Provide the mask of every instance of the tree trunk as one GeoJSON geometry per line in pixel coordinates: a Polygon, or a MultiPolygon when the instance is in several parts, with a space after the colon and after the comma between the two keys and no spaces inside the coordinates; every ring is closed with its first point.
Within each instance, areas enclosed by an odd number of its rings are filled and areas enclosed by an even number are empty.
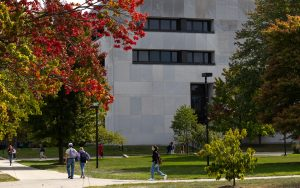
{"type": "Polygon", "coordinates": [[[233,178],[233,187],[235,187],[236,183],[235,178],[233,178]]]}
{"type": "Polygon", "coordinates": [[[262,136],[261,135],[257,136],[259,137],[259,145],[263,144],[262,143],[262,136]]]}
{"type": "Polygon", "coordinates": [[[64,164],[64,157],[63,159],[64,155],[63,146],[64,146],[63,139],[59,138],[58,144],[59,158],[59,164],[64,164]]]}
{"type": "Polygon", "coordinates": [[[187,141],[186,146],[187,156],[189,153],[189,143],[187,141]]]}

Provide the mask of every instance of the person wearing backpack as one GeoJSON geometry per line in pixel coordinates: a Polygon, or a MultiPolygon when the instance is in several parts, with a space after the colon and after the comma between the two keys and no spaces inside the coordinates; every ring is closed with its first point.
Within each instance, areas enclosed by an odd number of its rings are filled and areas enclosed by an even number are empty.
{"type": "Polygon", "coordinates": [[[155,168],[156,170],[160,175],[164,177],[164,181],[165,180],[167,179],[167,175],[160,171],[159,166],[161,162],[161,160],[160,156],[158,152],[158,147],[156,146],[152,146],[152,159],[151,174],[151,179],[150,177],[149,181],[153,181],[154,180],[154,176],[155,168]]]}
{"type": "Polygon", "coordinates": [[[73,148],[73,144],[71,143],[69,143],[68,146],[69,147],[66,151],[65,153],[66,163],[67,170],[68,176],[69,179],[73,179],[74,173],[75,163],[75,159],[78,158],[78,154],[76,150],[73,148]]]}
{"type": "Polygon", "coordinates": [[[81,171],[81,177],[79,178],[85,178],[85,176],[84,172],[85,166],[87,162],[90,158],[90,156],[86,151],[85,152],[83,147],[82,147],[80,147],[78,154],[79,152],[79,159],[81,171]]]}

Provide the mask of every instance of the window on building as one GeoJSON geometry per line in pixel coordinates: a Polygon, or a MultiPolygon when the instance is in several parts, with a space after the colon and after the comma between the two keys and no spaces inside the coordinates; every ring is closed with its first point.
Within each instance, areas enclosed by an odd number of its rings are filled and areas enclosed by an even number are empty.
{"type": "Polygon", "coordinates": [[[160,51],[152,50],[154,51],[150,51],[150,62],[159,62],[160,60],[160,51]]]}
{"type": "Polygon", "coordinates": [[[213,52],[205,51],[185,51],[187,52],[182,52],[186,54],[185,57],[187,58],[183,58],[183,62],[194,64],[213,64],[213,61],[212,56],[213,52]]]}
{"type": "Polygon", "coordinates": [[[190,19],[180,18],[148,18],[145,26],[145,30],[152,31],[158,31],[179,32],[186,32],[205,33],[209,33],[213,32],[212,25],[213,20],[190,19]]]}
{"type": "Polygon", "coordinates": [[[138,61],[143,62],[149,62],[149,51],[139,51],[138,54],[138,61]]]}
{"type": "Polygon", "coordinates": [[[187,32],[204,33],[209,33],[213,32],[212,25],[212,20],[186,20],[186,30],[187,32]]]}
{"type": "Polygon", "coordinates": [[[206,106],[205,99],[205,84],[191,84],[191,106],[195,111],[198,117],[198,121],[203,124],[205,123],[205,104],[206,106]]]}
{"type": "Polygon", "coordinates": [[[133,56],[132,58],[134,63],[151,64],[170,64],[168,63],[177,64],[184,64],[213,65],[213,52],[209,51],[185,51],[163,50],[139,50],[135,49],[137,50],[133,50],[133,56]]]}

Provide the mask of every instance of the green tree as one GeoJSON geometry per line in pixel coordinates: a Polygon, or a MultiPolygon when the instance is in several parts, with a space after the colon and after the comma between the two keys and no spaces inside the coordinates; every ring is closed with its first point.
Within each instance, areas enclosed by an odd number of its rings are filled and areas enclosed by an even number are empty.
{"type": "Polygon", "coordinates": [[[176,110],[176,114],[174,116],[174,121],[173,119],[172,124],[171,128],[173,129],[174,133],[174,138],[177,142],[185,144],[187,149],[187,154],[188,152],[188,147],[191,142],[193,137],[194,127],[196,127],[198,122],[197,117],[197,116],[192,108],[191,108],[186,105],[182,105],[176,110]]]}
{"type": "MultiPolygon", "coordinates": [[[[30,118],[29,125],[34,138],[44,139],[49,140],[54,144],[58,146],[59,152],[59,159],[60,163],[63,163],[63,156],[64,152],[63,149],[69,141],[79,145],[83,145],[87,142],[95,142],[95,126],[96,116],[93,109],[89,107],[90,102],[86,96],[82,93],[76,93],[72,92],[66,96],[63,88],[56,96],[49,96],[45,99],[46,105],[42,107],[42,115],[31,116],[30,118]]],[[[104,143],[122,143],[124,140],[122,136],[116,133],[111,132],[107,131],[103,128],[99,128],[100,141],[104,143]]],[[[102,126],[103,127],[103,121],[99,121],[102,126]]]]}
{"type": "Polygon", "coordinates": [[[263,83],[260,89],[257,99],[262,109],[259,116],[262,121],[267,123],[271,123],[284,134],[291,133],[295,136],[299,136],[300,130],[300,51],[300,16],[288,16],[288,20],[277,20],[276,23],[267,28],[263,33],[266,39],[268,58],[266,62],[267,67],[263,75],[263,83]]]}
{"type": "Polygon", "coordinates": [[[17,35],[20,30],[27,26],[25,25],[22,12],[11,12],[9,8],[5,4],[1,2],[0,5],[0,60],[1,63],[0,68],[0,140],[2,140],[6,137],[9,141],[16,135],[20,122],[27,119],[30,114],[40,114],[40,108],[39,110],[40,103],[31,91],[28,83],[24,77],[20,73],[21,70],[25,72],[28,71],[28,66],[30,62],[36,60],[29,47],[30,42],[26,37],[17,35]],[[17,65],[14,63],[18,62],[17,65]]]}
{"type": "Polygon", "coordinates": [[[287,0],[255,0],[256,9],[250,13],[248,21],[243,25],[241,30],[236,33],[236,42],[237,50],[233,55],[228,69],[224,71],[223,76],[225,77],[224,81],[220,80],[216,80],[216,95],[210,108],[211,110],[211,117],[217,130],[227,131],[229,127],[244,128],[248,129],[248,136],[253,137],[257,135],[262,135],[269,134],[273,132],[269,125],[260,123],[256,117],[259,111],[259,108],[256,101],[256,97],[259,89],[263,83],[262,76],[266,68],[266,62],[268,58],[268,53],[266,53],[268,48],[265,36],[263,34],[264,29],[274,23],[276,19],[287,20],[287,14],[294,15],[298,15],[300,8],[300,2],[287,0]]]}
{"type": "Polygon", "coordinates": [[[208,144],[205,145],[203,150],[198,153],[201,156],[210,156],[215,160],[210,166],[204,167],[209,176],[215,176],[218,181],[223,175],[229,181],[233,180],[233,187],[236,184],[235,179],[241,179],[243,180],[246,173],[253,171],[254,168],[257,161],[257,158],[254,157],[255,150],[248,148],[245,154],[240,147],[240,141],[246,137],[247,133],[246,129],[244,129],[240,132],[237,128],[233,132],[231,128],[226,133],[223,139],[217,139],[208,144]]]}

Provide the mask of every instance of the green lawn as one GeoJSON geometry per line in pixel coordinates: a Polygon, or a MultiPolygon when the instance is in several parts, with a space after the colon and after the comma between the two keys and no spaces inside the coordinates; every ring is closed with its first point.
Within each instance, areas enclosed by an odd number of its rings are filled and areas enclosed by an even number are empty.
{"type": "MultiPolygon", "coordinates": [[[[151,156],[134,156],[127,158],[105,158],[100,160],[98,169],[95,168],[95,160],[89,161],[86,171],[88,177],[89,176],[99,178],[128,179],[135,179],[144,180],[149,178],[150,174],[151,156]]],[[[168,175],[168,179],[189,179],[208,178],[204,170],[206,164],[206,160],[196,156],[176,155],[161,155],[164,161],[161,170],[168,175]]],[[[282,156],[278,156],[258,157],[258,164],[252,174],[248,174],[247,176],[262,176],[285,175],[300,175],[299,165],[300,166],[300,154],[291,154],[286,157],[282,156]]],[[[23,164],[37,168],[44,169],[50,169],[62,172],[66,172],[65,165],[59,165],[54,162],[56,161],[22,161],[23,164]]],[[[79,164],[76,164],[76,174],[79,174],[79,164]]],[[[157,174],[155,179],[161,179],[157,174]]]]}
{"type": "MultiPolygon", "coordinates": [[[[104,155],[109,156],[120,156],[124,153],[128,154],[129,155],[144,155],[152,152],[151,150],[151,146],[124,146],[122,152],[122,148],[118,146],[112,145],[106,146],[105,144],[104,149],[104,155]]],[[[30,158],[39,158],[39,148],[17,148],[17,158],[23,159],[30,158]]],[[[56,147],[45,147],[46,151],[45,153],[48,158],[51,158],[58,157],[58,148],[56,147]]],[[[95,152],[96,150],[95,145],[89,145],[84,147],[87,152],[92,156],[95,156],[95,152]]],[[[7,153],[6,150],[1,150],[0,153],[0,157],[7,157],[7,153]]],[[[161,152],[164,152],[166,146],[161,146],[161,152]]],[[[75,149],[79,149],[79,146],[75,146],[75,149]]],[[[65,151],[68,148],[64,148],[65,151]]]]}
{"type": "MultiPolygon", "coordinates": [[[[122,151],[121,147],[113,145],[105,145],[104,148],[104,155],[109,156],[120,156],[124,153],[128,155],[147,155],[151,153],[151,146],[147,146],[143,145],[139,146],[124,146],[122,151]]],[[[39,148],[17,148],[17,156],[19,159],[34,158],[39,158],[39,148]]],[[[271,152],[284,152],[283,149],[283,145],[281,144],[275,144],[269,145],[265,144],[265,145],[261,144],[263,145],[249,145],[247,146],[253,147],[256,151],[271,152]]],[[[46,154],[48,158],[58,157],[58,151],[57,147],[46,147],[46,154]]],[[[95,152],[96,150],[95,145],[89,145],[84,147],[87,152],[92,156],[95,156],[95,152]]],[[[7,153],[6,150],[0,150],[0,157],[7,157],[7,153]]],[[[162,154],[166,152],[166,147],[168,146],[159,146],[160,150],[162,154]]],[[[288,151],[291,152],[292,150],[290,143],[288,146],[288,151]]],[[[176,152],[179,153],[179,147],[176,147],[176,152]]],[[[75,146],[75,150],[79,148],[79,146],[75,146]]],[[[197,151],[190,150],[191,154],[192,153],[197,151]]],[[[242,146],[243,149],[246,149],[246,146],[242,146]]]]}
{"type": "Polygon", "coordinates": [[[18,180],[13,177],[7,174],[4,174],[0,173],[0,182],[7,182],[12,181],[16,181],[18,180]]]}
{"type": "MultiPolygon", "coordinates": [[[[205,188],[228,187],[232,184],[231,183],[226,181],[218,181],[214,182],[195,182],[173,183],[167,182],[169,183],[141,184],[115,185],[105,186],[103,187],[108,188],[140,188],[205,188]]],[[[237,181],[237,186],[239,186],[245,188],[299,188],[300,182],[300,178],[287,178],[285,179],[278,179],[256,180],[251,180],[237,181]]],[[[96,186],[92,186],[88,188],[101,188],[96,186]]]]}

